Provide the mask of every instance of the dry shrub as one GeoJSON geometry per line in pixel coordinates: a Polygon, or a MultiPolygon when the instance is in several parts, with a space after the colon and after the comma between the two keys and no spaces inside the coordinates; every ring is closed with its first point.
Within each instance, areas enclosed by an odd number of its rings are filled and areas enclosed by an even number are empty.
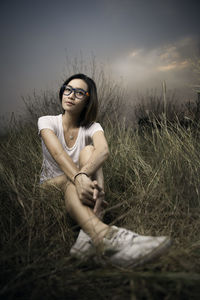
{"type": "Polygon", "coordinates": [[[169,253],[151,264],[129,271],[95,265],[92,261],[82,264],[72,261],[68,255],[69,250],[75,239],[78,229],[72,222],[66,212],[62,193],[56,190],[43,191],[38,185],[41,163],[40,139],[37,135],[37,127],[18,125],[4,139],[0,153],[1,164],[0,168],[1,184],[1,220],[0,224],[1,236],[1,296],[5,298],[16,299],[16,297],[38,299],[42,297],[50,299],[77,298],[84,285],[84,292],[81,292],[81,299],[114,297],[118,299],[133,295],[139,299],[144,299],[148,294],[152,299],[157,299],[175,296],[179,298],[198,295],[199,289],[198,281],[200,268],[199,260],[199,214],[200,210],[199,181],[200,163],[199,150],[200,142],[198,138],[193,132],[177,127],[173,130],[163,126],[160,130],[153,130],[152,134],[146,133],[141,135],[136,131],[116,123],[110,122],[106,128],[105,132],[110,148],[111,155],[104,167],[106,190],[106,199],[110,204],[105,216],[105,222],[127,227],[141,234],[162,235],[171,234],[174,244],[169,253]]]}

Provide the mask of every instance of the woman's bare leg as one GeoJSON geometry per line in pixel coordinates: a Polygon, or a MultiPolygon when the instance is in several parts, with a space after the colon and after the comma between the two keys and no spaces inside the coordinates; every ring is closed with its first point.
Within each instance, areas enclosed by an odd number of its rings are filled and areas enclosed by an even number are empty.
{"type": "MultiPolygon", "coordinates": [[[[98,186],[102,188],[103,193],[98,197],[98,205],[96,206],[95,213],[98,217],[98,218],[102,219],[104,214],[103,210],[107,207],[108,203],[105,201],[104,196],[104,179],[103,172],[102,168],[99,168],[92,176],[92,180],[96,180],[98,184],[98,186]]],[[[82,168],[88,161],[92,154],[94,150],[94,148],[92,145],[88,145],[81,151],[79,161],[80,168],[82,168]]]]}
{"type": "MultiPolygon", "coordinates": [[[[79,199],[75,188],[73,184],[68,184],[65,193],[65,198],[67,210],[70,214],[78,223],[84,231],[90,235],[94,242],[98,242],[105,234],[108,228],[108,226],[101,221],[100,221],[99,217],[95,216],[93,210],[87,206],[83,205],[79,199]],[[83,207],[80,211],[80,204],[83,207]],[[73,212],[72,209],[72,203],[73,205],[73,212]]],[[[92,154],[94,150],[94,146],[87,146],[80,152],[79,163],[81,169],[88,161],[92,154]]],[[[104,181],[102,169],[101,167],[92,177],[92,180],[97,180],[98,185],[103,189],[104,187],[104,181]]]]}
{"type": "Polygon", "coordinates": [[[67,210],[70,215],[80,226],[92,239],[95,244],[98,244],[106,233],[109,227],[109,226],[105,224],[96,216],[91,208],[83,204],[82,203],[79,198],[75,187],[72,183],[68,183],[66,186],[65,193],[65,202],[67,210]]]}
{"type": "Polygon", "coordinates": [[[50,187],[48,186],[52,186],[56,188],[57,189],[64,191],[65,187],[65,186],[69,180],[67,178],[65,174],[59,176],[57,176],[48,180],[41,184],[41,187],[44,188],[44,189],[50,187]]]}
{"type": "MultiPolygon", "coordinates": [[[[41,185],[43,188],[47,188],[50,185],[64,191],[65,197],[65,202],[67,210],[70,215],[80,226],[86,233],[88,233],[93,240],[95,244],[98,244],[106,233],[109,226],[105,224],[96,216],[91,208],[83,204],[80,200],[76,191],[74,184],[67,179],[66,175],[63,174],[54,178],[50,179],[41,185]]],[[[90,157],[94,149],[93,146],[87,146],[80,152],[80,158],[79,163],[81,167],[86,164],[90,157]]],[[[93,179],[97,180],[98,184],[103,188],[104,184],[103,175],[102,169],[100,169],[93,175],[93,179]]]]}
{"type": "MultiPolygon", "coordinates": [[[[83,149],[80,154],[79,161],[80,168],[81,168],[87,163],[91,156],[93,151],[94,151],[94,147],[91,145],[89,145],[84,148],[83,149]]],[[[100,169],[98,169],[92,177],[93,180],[97,180],[99,186],[103,189],[104,189],[104,181],[102,169],[101,167],[100,169]]]]}

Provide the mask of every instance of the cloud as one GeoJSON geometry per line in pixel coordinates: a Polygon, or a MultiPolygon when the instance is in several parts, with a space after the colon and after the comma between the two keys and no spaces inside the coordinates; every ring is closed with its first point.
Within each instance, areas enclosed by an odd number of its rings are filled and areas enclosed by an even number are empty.
{"type": "Polygon", "coordinates": [[[140,48],[139,50],[135,50],[130,53],[129,56],[131,58],[136,56],[140,54],[141,50],[140,48]]]}
{"type": "Polygon", "coordinates": [[[170,62],[167,64],[158,66],[158,71],[167,72],[165,71],[176,70],[184,69],[190,67],[191,67],[191,65],[189,61],[190,60],[184,60],[182,61],[178,61],[180,62],[174,61],[170,62]]]}
{"type": "Polygon", "coordinates": [[[122,57],[115,60],[112,65],[115,76],[122,76],[128,84],[135,88],[142,87],[153,88],[161,84],[161,82],[165,80],[170,88],[191,88],[191,83],[195,84],[195,73],[192,68],[191,60],[197,51],[198,50],[199,40],[195,37],[186,37],[186,38],[178,40],[172,44],[168,44],[160,45],[159,47],[150,49],[144,48],[134,48],[122,57]]]}
{"type": "Polygon", "coordinates": [[[189,59],[191,58],[192,51],[194,51],[190,48],[191,46],[191,39],[186,38],[188,39],[181,40],[176,43],[176,45],[171,45],[165,46],[160,48],[160,55],[158,58],[158,65],[159,63],[157,70],[159,71],[166,72],[172,70],[178,70],[190,67],[190,63],[189,59]],[[187,51],[184,50],[186,50],[187,47],[187,51]]]}

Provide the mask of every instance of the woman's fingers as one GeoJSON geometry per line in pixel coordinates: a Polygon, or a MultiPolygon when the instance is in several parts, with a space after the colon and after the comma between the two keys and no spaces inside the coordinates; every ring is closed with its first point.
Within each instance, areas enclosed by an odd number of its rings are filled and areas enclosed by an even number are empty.
{"type": "Polygon", "coordinates": [[[88,206],[92,208],[94,208],[95,204],[95,202],[93,201],[87,200],[89,199],[84,199],[82,202],[83,204],[88,206]]]}
{"type": "Polygon", "coordinates": [[[91,183],[93,183],[93,187],[99,191],[99,192],[103,191],[102,187],[99,186],[96,180],[95,180],[91,183]]]}
{"type": "Polygon", "coordinates": [[[105,203],[103,204],[104,195],[104,191],[103,190],[98,184],[96,180],[93,181],[89,178],[83,174],[84,175],[79,175],[76,179],[75,184],[76,188],[79,198],[83,204],[87,205],[91,207],[95,207],[95,211],[99,211],[103,208],[101,207],[105,207],[105,203]]]}
{"type": "Polygon", "coordinates": [[[75,184],[76,188],[79,198],[82,202],[88,198],[90,200],[94,199],[93,198],[93,193],[94,185],[92,181],[86,176],[83,174],[84,175],[79,175],[76,179],[75,184]]]}
{"type": "Polygon", "coordinates": [[[99,197],[96,201],[94,208],[94,213],[98,215],[100,213],[102,206],[102,199],[100,198],[99,197]]]}
{"type": "Polygon", "coordinates": [[[99,192],[98,189],[94,188],[93,193],[93,198],[95,201],[98,197],[99,192]]]}
{"type": "Polygon", "coordinates": [[[83,191],[79,196],[79,197],[82,203],[83,202],[89,200],[90,201],[94,203],[95,203],[95,201],[97,200],[93,199],[93,193],[88,193],[87,191],[83,191]]]}

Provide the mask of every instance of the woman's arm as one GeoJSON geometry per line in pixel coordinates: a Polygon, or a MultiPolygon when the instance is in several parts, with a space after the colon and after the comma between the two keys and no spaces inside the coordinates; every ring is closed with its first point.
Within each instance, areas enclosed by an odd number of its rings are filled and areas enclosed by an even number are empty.
{"type": "Polygon", "coordinates": [[[109,154],[109,150],[107,142],[103,132],[102,131],[98,131],[96,132],[95,132],[92,138],[93,142],[94,150],[91,156],[86,165],[85,165],[81,168],[80,172],[84,172],[88,174],[88,176],[90,176],[96,172],[102,165],[104,161],[108,158],[109,154]]]}
{"type": "Polygon", "coordinates": [[[70,157],[64,150],[60,142],[54,132],[50,129],[41,129],[41,136],[48,150],[52,156],[66,175],[73,183],[74,177],[78,172],[85,172],[89,177],[93,174],[100,168],[104,161],[108,158],[109,152],[108,145],[103,132],[99,131],[95,132],[92,138],[93,140],[94,150],[89,160],[86,165],[84,165],[80,171],[79,170],[70,157]]]}
{"type": "Polygon", "coordinates": [[[100,168],[103,163],[107,158],[109,154],[109,152],[108,145],[103,132],[102,131],[98,131],[92,136],[93,142],[94,150],[87,164],[82,167],[81,171],[85,172],[90,175],[95,173],[95,171],[98,178],[96,178],[99,186],[102,190],[94,189],[94,193],[93,195],[95,200],[96,200],[94,208],[94,213],[98,215],[97,216],[101,217],[102,209],[105,208],[108,204],[104,198],[104,184],[103,177],[102,169],[100,169],[100,168]],[[98,176],[98,175],[101,171],[102,175],[98,176]]]}
{"type": "Polygon", "coordinates": [[[40,133],[43,140],[48,150],[52,156],[58,164],[67,177],[73,182],[74,181],[74,177],[79,171],[79,170],[68,154],[65,152],[63,147],[54,132],[50,129],[42,129],[40,133]]]}
{"type": "Polygon", "coordinates": [[[93,194],[94,188],[99,188],[97,184],[94,184],[90,178],[83,174],[78,175],[75,180],[74,182],[74,177],[77,173],[81,172],[80,171],[74,163],[70,157],[64,150],[64,149],[61,144],[54,132],[50,129],[42,129],[40,133],[43,140],[47,148],[50,153],[67,177],[69,179],[75,184],[78,195],[80,200],[85,204],[93,206],[95,201],[95,199],[93,199],[93,194]]]}

